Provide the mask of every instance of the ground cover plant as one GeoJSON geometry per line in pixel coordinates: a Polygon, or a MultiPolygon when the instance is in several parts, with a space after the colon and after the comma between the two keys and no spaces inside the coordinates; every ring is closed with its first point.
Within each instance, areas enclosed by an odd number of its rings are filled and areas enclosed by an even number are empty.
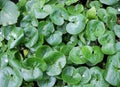
{"type": "Polygon", "coordinates": [[[120,15],[119,17],[120,11],[120,0],[17,0],[0,0],[0,87],[120,87],[120,15]]]}

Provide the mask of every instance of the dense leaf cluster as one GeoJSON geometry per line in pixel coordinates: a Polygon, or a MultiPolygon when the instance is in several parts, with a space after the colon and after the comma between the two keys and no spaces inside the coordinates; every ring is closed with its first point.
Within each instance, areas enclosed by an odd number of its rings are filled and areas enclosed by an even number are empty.
{"type": "Polygon", "coordinates": [[[9,0],[0,0],[0,87],[61,87],[119,87],[120,85],[120,38],[120,26],[118,22],[117,24],[118,19],[118,15],[120,14],[119,10],[120,0],[85,0],[83,3],[83,0],[19,0],[17,4],[16,4],[9,0]]]}

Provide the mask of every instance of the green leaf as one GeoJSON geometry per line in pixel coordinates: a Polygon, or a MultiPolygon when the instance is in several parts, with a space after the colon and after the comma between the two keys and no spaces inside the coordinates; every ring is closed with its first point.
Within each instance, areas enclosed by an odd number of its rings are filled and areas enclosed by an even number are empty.
{"type": "Polygon", "coordinates": [[[88,7],[96,7],[94,8],[98,9],[103,6],[102,5],[99,1],[90,1],[92,2],[88,3],[88,7]]]}
{"type": "Polygon", "coordinates": [[[95,7],[91,7],[87,12],[86,14],[89,19],[93,19],[96,18],[96,8],[95,7]]]}
{"type": "Polygon", "coordinates": [[[41,21],[38,26],[38,30],[40,34],[42,31],[42,34],[46,37],[50,36],[50,34],[51,34],[55,31],[53,23],[45,21],[41,21]]]}
{"type": "Polygon", "coordinates": [[[76,84],[80,82],[81,80],[81,76],[74,67],[70,66],[69,66],[65,68],[62,73],[62,79],[66,82],[70,84],[76,84]]]}
{"type": "Polygon", "coordinates": [[[64,45],[60,47],[60,52],[61,52],[66,55],[68,56],[70,52],[73,47],[74,46],[67,44],[69,45],[64,45]]]}
{"type": "Polygon", "coordinates": [[[33,26],[37,27],[38,25],[38,21],[33,15],[29,14],[28,14],[24,16],[20,23],[20,26],[23,27],[27,27],[32,25],[33,26]]]}
{"type": "Polygon", "coordinates": [[[23,66],[29,69],[32,68],[33,68],[37,67],[43,71],[45,71],[47,69],[47,65],[44,60],[40,58],[33,57],[31,58],[26,58],[23,62],[23,66]]]}
{"type": "Polygon", "coordinates": [[[100,9],[98,9],[97,14],[100,19],[104,22],[105,22],[108,28],[112,30],[113,30],[113,28],[117,21],[117,18],[116,13],[117,15],[116,9],[115,9],[111,7],[107,7],[107,9],[106,10],[102,8],[100,9]]]}
{"type": "Polygon", "coordinates": [[[38,80],[37,83],[39,87],[53,87],[56,81],[56,78],[54,77],[44,76],[42,80],[38,80]]]}
{"type": "Polygon", "coordinates": [[[62,72],[62,67],[63,69],[66,63],[66,57],[60,52],[53,51],[51,52],[50,52],[45,56],[44,57],[45,62],[48,64],[47,72],[46,72],[49,76],[53,76],[58,75],[62,72]]]}
{"type": "Polygon", "coordinates": [[[108,14],[106,10],[102,8],[101,8],[97,10],[97,14],[100,19],[104,22],[107,23],[108,18],[108,14]]]}
{"type": "Polygon", "coordinates": [[[104,55],[101,50],[99,46],[92,46],[94,47],[87,46],[83,46],[82,49],[83,56],[85,56],[85,58],[91,63],[87,65],[91,65],[89,66],[94,65],[95,65],[102,61],[104,56],[104,55]]]}
{"type": "Polygon", "coordinates": [[[43,19],[47,17],[49,14],[50,13],[48,13],[42,9],[36,8],[38,9],[34,9],[34,13],[35,17],[39,19],[43,19]]]}
{"type": "Polygon", "coordinates": [[[105,80],[110,84],[117,87],[118,86],[120,85],[120,77],[119,79],[120,75],[120,52],[117,53],[113,55],[109,56],[107,61],[105,73],[105,80]]]}
{"type": "Polygon", "coordinates": [[[72,62],[76,64],[83,64],[87,62],[86,58],[85,57],[82,53],[82,51],[80,47],[73,47],[69,54],[69,57],[72,62]]]}
{"type": "Polygon", "coordinates": [[[65,4],[68,6],[77,2],[79,0],[65,0],[65,4]]]}
{"type": "Polygon", "coordinates": [[[24,38],[24,30],[22,28],[18,27],[13,27],[15,28],[11,31],[10,38],[10,39],[8,43],[10,49],[14,48],[19,45],[19,44],[23,42],[24,38]]]}
{"type": "Polygon", "coordinates": [[[79,13],[83,12],[84,8],[82,4],[78,4],[74,6],[73,5],[68,7],[67,9],[68,13],[70,13],[72,15],[81,14],[79,13]]]}
{"type": "Polygon", "coordinates": [[[6,67],[8,65],[9,59],[8,61],[8,56],[5,52],[4,55],[2,52],[0,55],[0,68],[6,67]]]}
{"type": "Polygon", "coordinates": [[[91,78],[91,74],[90,70],[86,67],[82,66],[84,67],[81,67],[77,68],[78,73],[80,73],[81,77],[80,85],[81,84],[85,84],[89,82],[91,78]]]}
{"type": "Polygon", "coordinates": [[[47,45],[42,45],[44,46],[40,46],[37,50],[35,55],[40,58],[44,58],[44,56],[46,56],[51,50],[52,52],[52,48],[51,48],[47,45]]]}
{"type": "Polygon", "coordinates": [[[76,35],[74,35],[70,37],[70,39],[67,44],[70,45],[74,46],[78,44],[78,39],[76,35]]]}
{"type": "Polygon", "coordinates": [[[63,9],[65,8],[61,6],[55,6],[53,7],[54,9],[52,14],[50,14],[50,18],[53,23],[59,26],[59,25],[63,25],[64,24],[64,20],[67,20],[69,16],[66,10],[67,9],[63,9]]]}
{"type": "Polygon", "coordinates": [[[24,28],[25,36],[25,46],[29,48],[36,44],[38,40],[38,31],[35,27],[31,26],[27,26],[29,27],[24,28]]]}
{"type": "Polygon", "coordinates": [[[25,81],[31,81],[38,80],[42,79],[43,75],[43,70],[44,72],[47,68],[47,65],[43,59],[34,57],[30,57],[32,58],[28,58],[23,61],[23,68],[21,70],[22,77],[23,77],[25,81]]]}
{"type": "Polygon", "coordinates": [[[1,2],[0,7],[1,8],[0,15],[0,25],[6,26],[9,25],[17,23],[17,20],[20,13],[18,10],[17,6],[12,2],[8,0],[0,0],[0,4],[1,2]]]}
{"type": "Polygon", "coordinates": [[[114,45],[116,46],[116,50],[117,52],[120,51],[120,42],[118,42],[114,45]]]}
{"type": "Polygon", "coordinates": [[[105,26],[103,22],[96,20],[92,20],[88,22],[86,29],[86,36],[88,40],[95,41],[98,37],[103,35],[105,31],[105,26]]]}
{"type": "Polygon", "coordinates": [[[60,31],[56,31],[48,37],[47,36],[46,40],[49,44],[54,46],[60,44],[62,41],[62,33],[60,31]]]}
{"type": "Polygon", "coordinates": [[[1,27],[2,36],[7,40],[11,39],[10,38],[11,31],[14,29],[14,26],[3,26],[5,27],[1,27]]]}
{"type": "Polygon", "coordinates": [[[115,35],[119,38],[120,38],[120,25],[115,25],[114,28],[115,35]]]}
{"type": "Polygon", "coordinates": [[[117,53],[116,52],[116,48],[114,43],[108,43],[104,45],[103,45],[101,49],[103,53],[109,55],[117,53]]]}
{"type": "Polygon", "coordinates": [[[117,3],[119,1],[117,0],[98,0],[102,3],[108,5],[112,5],[117,3]]]}
{"type": "Polygon", "coordinates": [[[27,81],[33,81],[42,79],[43,75],[43,73],[39,68],[35,67],[33,70],[32,68],[30,69],[22,68],[21,70],[21,74],[24,80],[27,81]]]}
{"type": "Polygon", "coordinates": [[[113,32],[111,31],[106,31],[103,35],[99,36],[98,41],[101,45],[104,45],[108,43],[115,43],[115,36],[113,32]]]}
{"type": "Polygon", "coordinates": [[[80,14],[78,15],[70,16],[69,19],[70,23],[67,24],[66,27],[67,32],[71,34],[78,34],[84,30],[86,22],[86,19],[84,15],[80,14]]]}
{"type": "Polygon", "coordinates": [[[90,85],[91,84],[95,85],[93,86],[96,87],[109,87],[109,84],[104,80],[103,75],[103,70],[98,67],[94,67],[90,69],[91,75],[90,85]]]}
{"type": "Polygon", "coordinates": [[[45,0],[31,0],[26,3],[26,7],[27,11],[34,11],[34,10],[39,8],[40,9],[44,6],[45,2],[45,0]]]}
{"type": "Polygon", "coordinates": [[[22,83],[22,79],[19,71],[15,69],[13,69],[9,67],[4,67],[6,68],[0,69],[0,81],[1,87],[12,87],[10,86],[15,87],[20,87],[20,86],[22,83]]]}

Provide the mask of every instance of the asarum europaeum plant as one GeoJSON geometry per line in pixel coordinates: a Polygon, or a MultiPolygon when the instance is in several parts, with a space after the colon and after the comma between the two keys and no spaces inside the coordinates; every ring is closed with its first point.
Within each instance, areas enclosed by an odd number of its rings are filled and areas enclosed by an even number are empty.
{"type": "Polygon", "coordinates": [[[0,87],[120,87],[120,24],[120,1],[118,0],[20,0],[16,3],[9,0],[0,0],[0,87]]]}

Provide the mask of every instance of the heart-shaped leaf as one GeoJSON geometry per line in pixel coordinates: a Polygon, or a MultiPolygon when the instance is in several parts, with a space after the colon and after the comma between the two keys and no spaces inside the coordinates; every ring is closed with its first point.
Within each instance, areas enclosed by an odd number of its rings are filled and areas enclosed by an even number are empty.
{"type": "Polygon", "coordinates": [[[12,87],[10,86],[15,87],[20,87],[20,86],[22,83],[22,78],[20,74],[20,71],[19,71],[15,69],[13,69],[9,67],[4,67],[6,68],[0,69],[0,81],[1,87],[12,87]]]}
{"type": "Polygon", "coordinates": [[[66,57],[60,52],[53,51],[51,52],[50,52],[45,56],[44,57],[45,62],[48,64],[47,73],[49,76],[53,76],[58,75],[61,73],[62,69],[62,67],[63,69],[66,63],[66,57]]]}
{"type": "Polygon", "coordinates": [[[92,20],[88,22],[86,30],[86,36],[88,40],[95,41],[100,35],[101,37],[103,33],[104,35],[105,30],[105,27],[103,22],[96,20],[92,20]]]}
{"type": "Polygon", "coordinates": [[[74,67],[70,66],[69,66],[65,68],[62,73],[62,79],[66,82],[70,84],[76,84],[80,82],[81,80],[81,76],[74,67]]]}
{"type": "Polygon", "coordinates": [[[12,2],[8,0],[0,0],[0,8],[3,10],[0,10],[0,25],[6,26],[7,25],[15,24],[17,21],[18,17],[20,13],[18,10],[17,6],[12,2]]]}
{"type": "Polygon", "coordinates": [[[87,62],[86,58],[85,57],[82,53],[82,51],[80,47],[73,47],[69,54],[69,57],[72,62],[76,64],[83,64],[87,62]]]}
{"type": "Polygon", "coordinates": [[[119,79],[120,75],[120,52],[117,53],[113,55],[109,56],[107,61],[105,75],[105,80],[110,84],[114,86],[119,86],[120,84],[120,77],[119,79]]]}
{"type": "Polygon", "coordinates": [[[78,34],[84,30],[86,22],[86,19],[84,15],[80,14],[78,15],[70,16],[69,19],[70,23],[67,24],[66,27],[67,32],[71,34],[78,34]]]}

